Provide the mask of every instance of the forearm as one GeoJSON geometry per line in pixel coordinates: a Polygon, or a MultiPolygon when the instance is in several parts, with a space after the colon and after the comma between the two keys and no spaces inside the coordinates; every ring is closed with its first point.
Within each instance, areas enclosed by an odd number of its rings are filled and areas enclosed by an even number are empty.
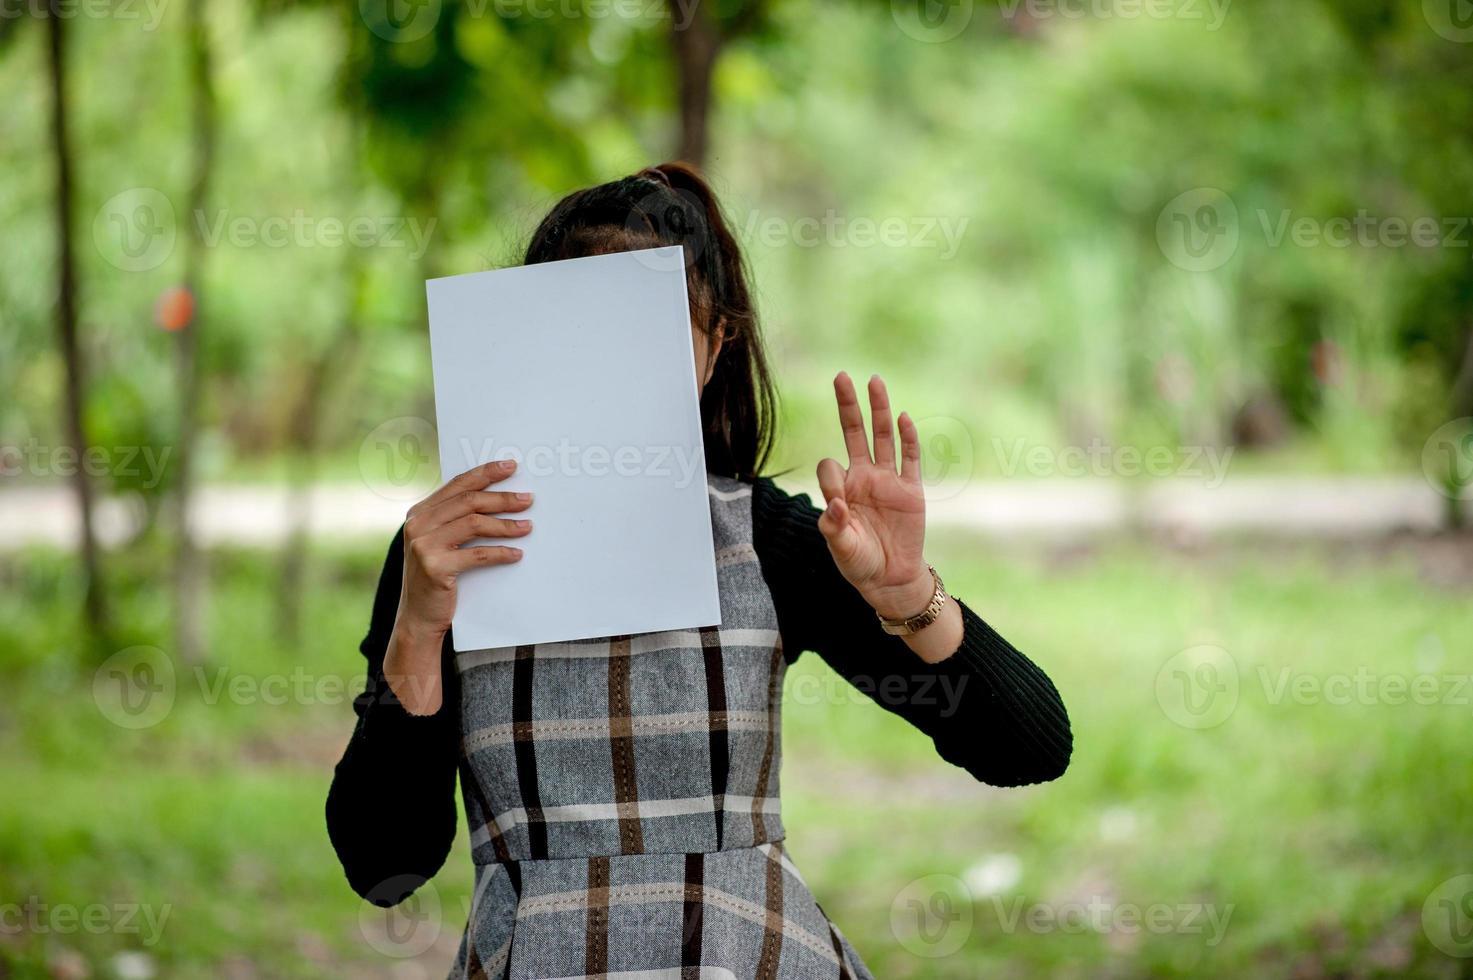
{"type": "Polygon", "coordinates": [[[1044,671],[959,600],[955,604],[963,622],[963,640],[954,655],[933,668],[955,676],[958,696],[935,733],[938,748],[966,759],[959,762],[981,780],[999,786],[1023,785],[1054,780],[1067,769],[1072,753],[1073,739],[1068,713],[1055,686],[1044,671]]]}
{"type": "Polygon", "coordinates": [[[393,904],[440,868],[453,842],[456,818],[455,781],[459,751],[456,713],[439,710],[444,701],[440,640],[399,627],[397,609],[402,600],[403,534],[396,534],[390,545],[375,597],[369,631],[359,649],[368,661],[366,689],[353,702],[358,721],[333,778],[326,805],[326,828],[353,890],[378,904],[393,904]]]}
{"type": "MultiPolygon", "coordinates": [[[[901,703],[887,704],[933,738],[939,754],[983,781],[997,786],[1014,786],[1054,780],[1067,768],[1073,747],[1068,716],[1056,688],[1044,672],[959,600],[949,597],[936,622],[907,637],[887,637],[861,612],[848,622],[834,621],[827,627],[837,642],[816,644],[831,664],[860,681],[875,677],[905,677],[914,696],[901,703]]],[[[916,607],[912,604],[907,615],[915,615],[916,607]]]]}
{"type": "Polygon", "coordinates": [[[443,716],[413,716],[385,689],[383,678],[370,674],[369,687],[359,699],[360,720],[335,772],[325,808],[329,835],[351,886],[360,895],[380,905],[393,905],[441,868],[453,842],[455,823],[455,735],[443,716]]]}
{"type": "Polygon", "coordinates": [[[936,587],[928,572],[899,589],[863,596],[839,575],[817,526],[819,513],[805,497],[791,498],[766,481],[754,489],[754,543],[771,593],[786,647],[796,656],[800,650],[812,650],[883,707],[898,714],[932,737],[941,756],[994,785],[1017,785],[1054,779],[1067,767],[1073,743],[1068,717],[1058,693],[1046,674],[954,596],[948,598],[937,621],[906,638],[887,636],[875,616],[905,620],[924,609],[936,587]]]}
{"type": "Polygon", "coordinates": [[[435,715],[443,707],[442,656],[444,633],[419,627],[401,609],[389,640],[384,659],[384,678],[395,696],[409,714],[417,716],[435,715]]]}
{"type": "Polygon", "coordinates": [[[902,638],[910,650],[928,664],[936,664],[954,655],[962,643],[964,632],[963,620],[955,602],[948,599],[935,622],[917,632],[902,638]]]}
{"type": "MultiPolygon", "coordinates": [[[[351,887],[361,896],[379,905],[394,905],[441,869],[453,843],[455,828],[454,767],[441,765],[435,760],[375,752],[359,745],[351,746],[337,768],[327,800],[326,813],[329,836],[351,887]]],[[[425,721],[404,715],[408,721],[425,721]]]]}

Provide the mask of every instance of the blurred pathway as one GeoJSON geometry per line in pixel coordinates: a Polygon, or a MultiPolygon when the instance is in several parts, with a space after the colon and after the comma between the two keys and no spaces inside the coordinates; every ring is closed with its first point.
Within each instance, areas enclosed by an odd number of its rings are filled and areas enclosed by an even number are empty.
{"type": "MultiPolygon", "coordinates": [[[[1172,480],[1144,483],[1105,480],[982,481],[934,487],[929,493],[932,525],[961,528],[997,537],[1068,539],[1125,531],[1192,537],[1226,533],[1257,533],[1288,537],[1367,537],[1394,531],[1436,531],[1442,524],[1445,500],[1420,478],[1263,478],[1234,478],[1212,488],[1197,480],[1172,480]]],[[[204,488],[193,515],[202,540],[211,544],[276,545],[289,535],[302,504],[283,487],[268,485],[229,485],[204,488]]],[[[383,540],[399,523],[418,493],[397,492],[388,497],[360,482],[316,486],[305,498],[313,536],[323,538],[383,540]]],[[[0,551],[37,543],[66,545],[75,538],[77,523],[71,496],[65,486],[0,488],[0,551]]],[[[140,510],[126,499],[110,499],[99,509],[99,533],[110,545],[126,540],[139,523],[140,510]]],[[[815,489],[794,483],[788,489],[817,495],[815,489]]],[[[1465,502],[1465,511],[1473,519],[1473,506],[1465,502]]]]}

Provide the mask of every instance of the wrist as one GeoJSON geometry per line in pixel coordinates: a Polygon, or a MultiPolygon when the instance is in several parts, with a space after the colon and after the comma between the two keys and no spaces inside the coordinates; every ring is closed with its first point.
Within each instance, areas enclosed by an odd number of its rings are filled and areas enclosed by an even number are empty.
{"type": "Polygon", "coordinates": [[[927,565],[922,564],[916,577],[905,585],[887,588],[865,598],[879,616],[892,620],[902,620],[911,618],[925,611],[931,602],[936,591],[936,581],[927,565]]]}
{"type": "Polygon", "coordinates": [[[409,714],[419,716],[435,714],[443,704],[441,685],[441,655],[444,631],[401,617],[396,623],[383,663],[383,677],[394,697],[409,714]]]}
{"type": "Polygon", "coordinates": [[[411,615],[401,613],[396,620],[394,632],[395,639],[402,652],[408,654],[422,654],[433,652],[437,657],[449,628],[419,620],[411,615]]]}

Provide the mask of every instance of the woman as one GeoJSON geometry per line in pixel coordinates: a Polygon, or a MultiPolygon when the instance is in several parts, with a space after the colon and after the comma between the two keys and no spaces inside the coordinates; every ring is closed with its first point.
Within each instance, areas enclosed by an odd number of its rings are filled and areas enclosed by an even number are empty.
{"type": "Polygon", "coordinates": [[[815,902],[787,856],[778,805],[779,717],[783,671],[803,650],[812,650],[872,698],[931,736],[940,755],[986,783],[1014,786],[1055,779],[1068,765],[1072,741],[1065,709],[1047,676],[944,588],[924,557],[924,509],[917,428],[904,412],[895,420],[882,381],[869,381],[872,445],[854,387],[844,373],[834,383],[849,465],[825,458],[816,469],[827,507],[821,512],[760,476],[771,446],[774,398],[741,254],[707,184],[689,167],[671,163],[568,196],[542,221],[527,250],[526,263],[673,244],[685,248],[722,614],[721,627],[456,654],[448,637],[461,569],[519,560],[515,541],[530,532],[534,500],[494,489],[512,466],[494,462],[460,475],[414,507],[389,549],[362,652],[369,661],[369,688],[356,702],[358,726],[337,770],[327,803],[328,831],[354,890],[379,905],[395,905],[442,867],[453,840],[458,770],[476,866],[473,903],[454,976],[523,978],[582,977],[861,978],[871,974],[815,902]]]}

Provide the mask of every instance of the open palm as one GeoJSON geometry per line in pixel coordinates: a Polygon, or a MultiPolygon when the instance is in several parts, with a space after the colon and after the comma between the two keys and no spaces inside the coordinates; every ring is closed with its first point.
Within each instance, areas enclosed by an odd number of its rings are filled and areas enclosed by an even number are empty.
{"type": "Polygon", "coordinates": [[[873,432],[873,455],[853,382],[846,373],[840,373],[833,382],[848,458],[848,468],[829,457],[819,462],[817,476],[827,507],[818,524],[840,572],[880,614],[897,618],[914,615],[926,606],[934,587],[924,559],[925,501],[921,479],[919,435],[913,422],[905,412],[899,416],[900,456],[897,473],[896,429],[885,385],[878,376],[871,377],[868,388],[873,432]]]}

